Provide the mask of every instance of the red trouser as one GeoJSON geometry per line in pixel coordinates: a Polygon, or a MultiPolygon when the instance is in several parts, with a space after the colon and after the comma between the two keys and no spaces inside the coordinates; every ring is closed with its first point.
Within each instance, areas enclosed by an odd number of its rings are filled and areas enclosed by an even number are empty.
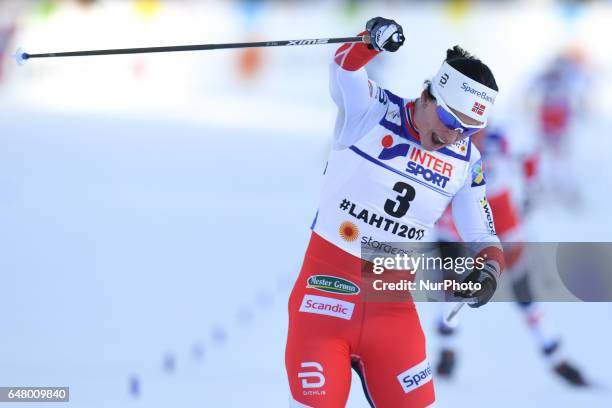
{"type": "Polygon", "coordinates": [[[399,302],[364,302],[360,259],[340,249],[313,233],[307,250],[302,268],[289,299],[289,326],[285,357],[286,368],[292,395],[292,407],[339,408],[345,406],[348,397],[351,379],[351,365],[359,373],[369,400],[373,407],[383,408],[425,407],[435,402],[432,371],[426,358],[425,341],[414,303],[410,301],[399,302]]]}

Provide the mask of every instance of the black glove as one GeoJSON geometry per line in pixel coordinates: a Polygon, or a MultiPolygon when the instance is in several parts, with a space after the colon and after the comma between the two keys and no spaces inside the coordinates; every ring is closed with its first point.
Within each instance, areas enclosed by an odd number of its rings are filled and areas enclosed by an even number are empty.
{"type": "Polygon", "coordinates": [[[405,40],[402,27],[393,20],[387,19],[380,17],[376,17],[369,20],[366,25],[366,29],[370,40],[368,47],[377,51],[382,51],[383,49],[387,51],[394,52],[398,50],[403,44],[405,40]]]}
{"type": "Polygon", "coordinates": [[[493,296],[497,287],[497,272],[494,266],[490,264],[484,264],[482,268],[475,269],[466,276],[462,283],[481,283],[481,289],[477,291],[475,290],[466,290],[454,292],[454,296],[468,299],[468,304],[470,307],[477,308],[487,303],[493,296]]]}

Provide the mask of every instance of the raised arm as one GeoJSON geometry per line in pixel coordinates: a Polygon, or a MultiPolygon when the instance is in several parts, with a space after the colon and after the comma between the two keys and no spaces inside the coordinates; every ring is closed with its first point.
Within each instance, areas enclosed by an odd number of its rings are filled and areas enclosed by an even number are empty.
{"type": "Polygon", "coordinates": [[[366,30],[358,35],[364,36],[366,43],[351,43],[342,45],[336,52],[330,67],[330,93],[338,108],[338,114],[334,134],[335,140],[334,147],[338,149],[350,146],[356,142],[378,123],[387,111],[387,101],[383,94],[384,90],[368,79],[367,73],[365,69],[366,64],[383,50],[396,51],[404,41],[401,26],[391,20],[378,17],[369,21],[366,26],[366,30]]]}

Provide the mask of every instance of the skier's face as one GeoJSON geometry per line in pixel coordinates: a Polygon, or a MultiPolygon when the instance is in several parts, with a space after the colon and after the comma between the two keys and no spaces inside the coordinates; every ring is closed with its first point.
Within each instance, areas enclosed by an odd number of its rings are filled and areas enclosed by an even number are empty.
{"type": "MultiPolygon", "coordinates": [[[[430,151],[439,149],[452,144],[466,137],[466,135],[457,130],[452,130],[446,127],[440,120],[436,111],[437,107],[435,100],[430,99],[424,90],[420,98],[422,107],[415,112],[415,121],[418,127],[421,140],[421,144],[425,149],[430,151]]],[[[455,110],[452,112],[462,120],[465,124],[477,126],[482,124],[455,110]]]]}

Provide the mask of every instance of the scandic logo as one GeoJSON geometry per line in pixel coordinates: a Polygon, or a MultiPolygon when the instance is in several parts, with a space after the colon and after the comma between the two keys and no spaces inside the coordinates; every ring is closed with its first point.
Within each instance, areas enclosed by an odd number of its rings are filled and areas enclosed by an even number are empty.
{"type": "Polygon", "coordinates": [[[346,320],[350,320],[354,309],[354,303],[344,301],[337,299],[327,297],[311,295],[305,295],[301,304],[299,311],[301,312],[319,314],[340,318],[346,320]]]}
{"type": "Polygon", "coordinates": [[[306,287],[326,292],[350,295],[355,295],[360,292],[360,288],[354,283],[348,280],[334,276],[320,275],[313,275],[308,278],[306,287]]]}

